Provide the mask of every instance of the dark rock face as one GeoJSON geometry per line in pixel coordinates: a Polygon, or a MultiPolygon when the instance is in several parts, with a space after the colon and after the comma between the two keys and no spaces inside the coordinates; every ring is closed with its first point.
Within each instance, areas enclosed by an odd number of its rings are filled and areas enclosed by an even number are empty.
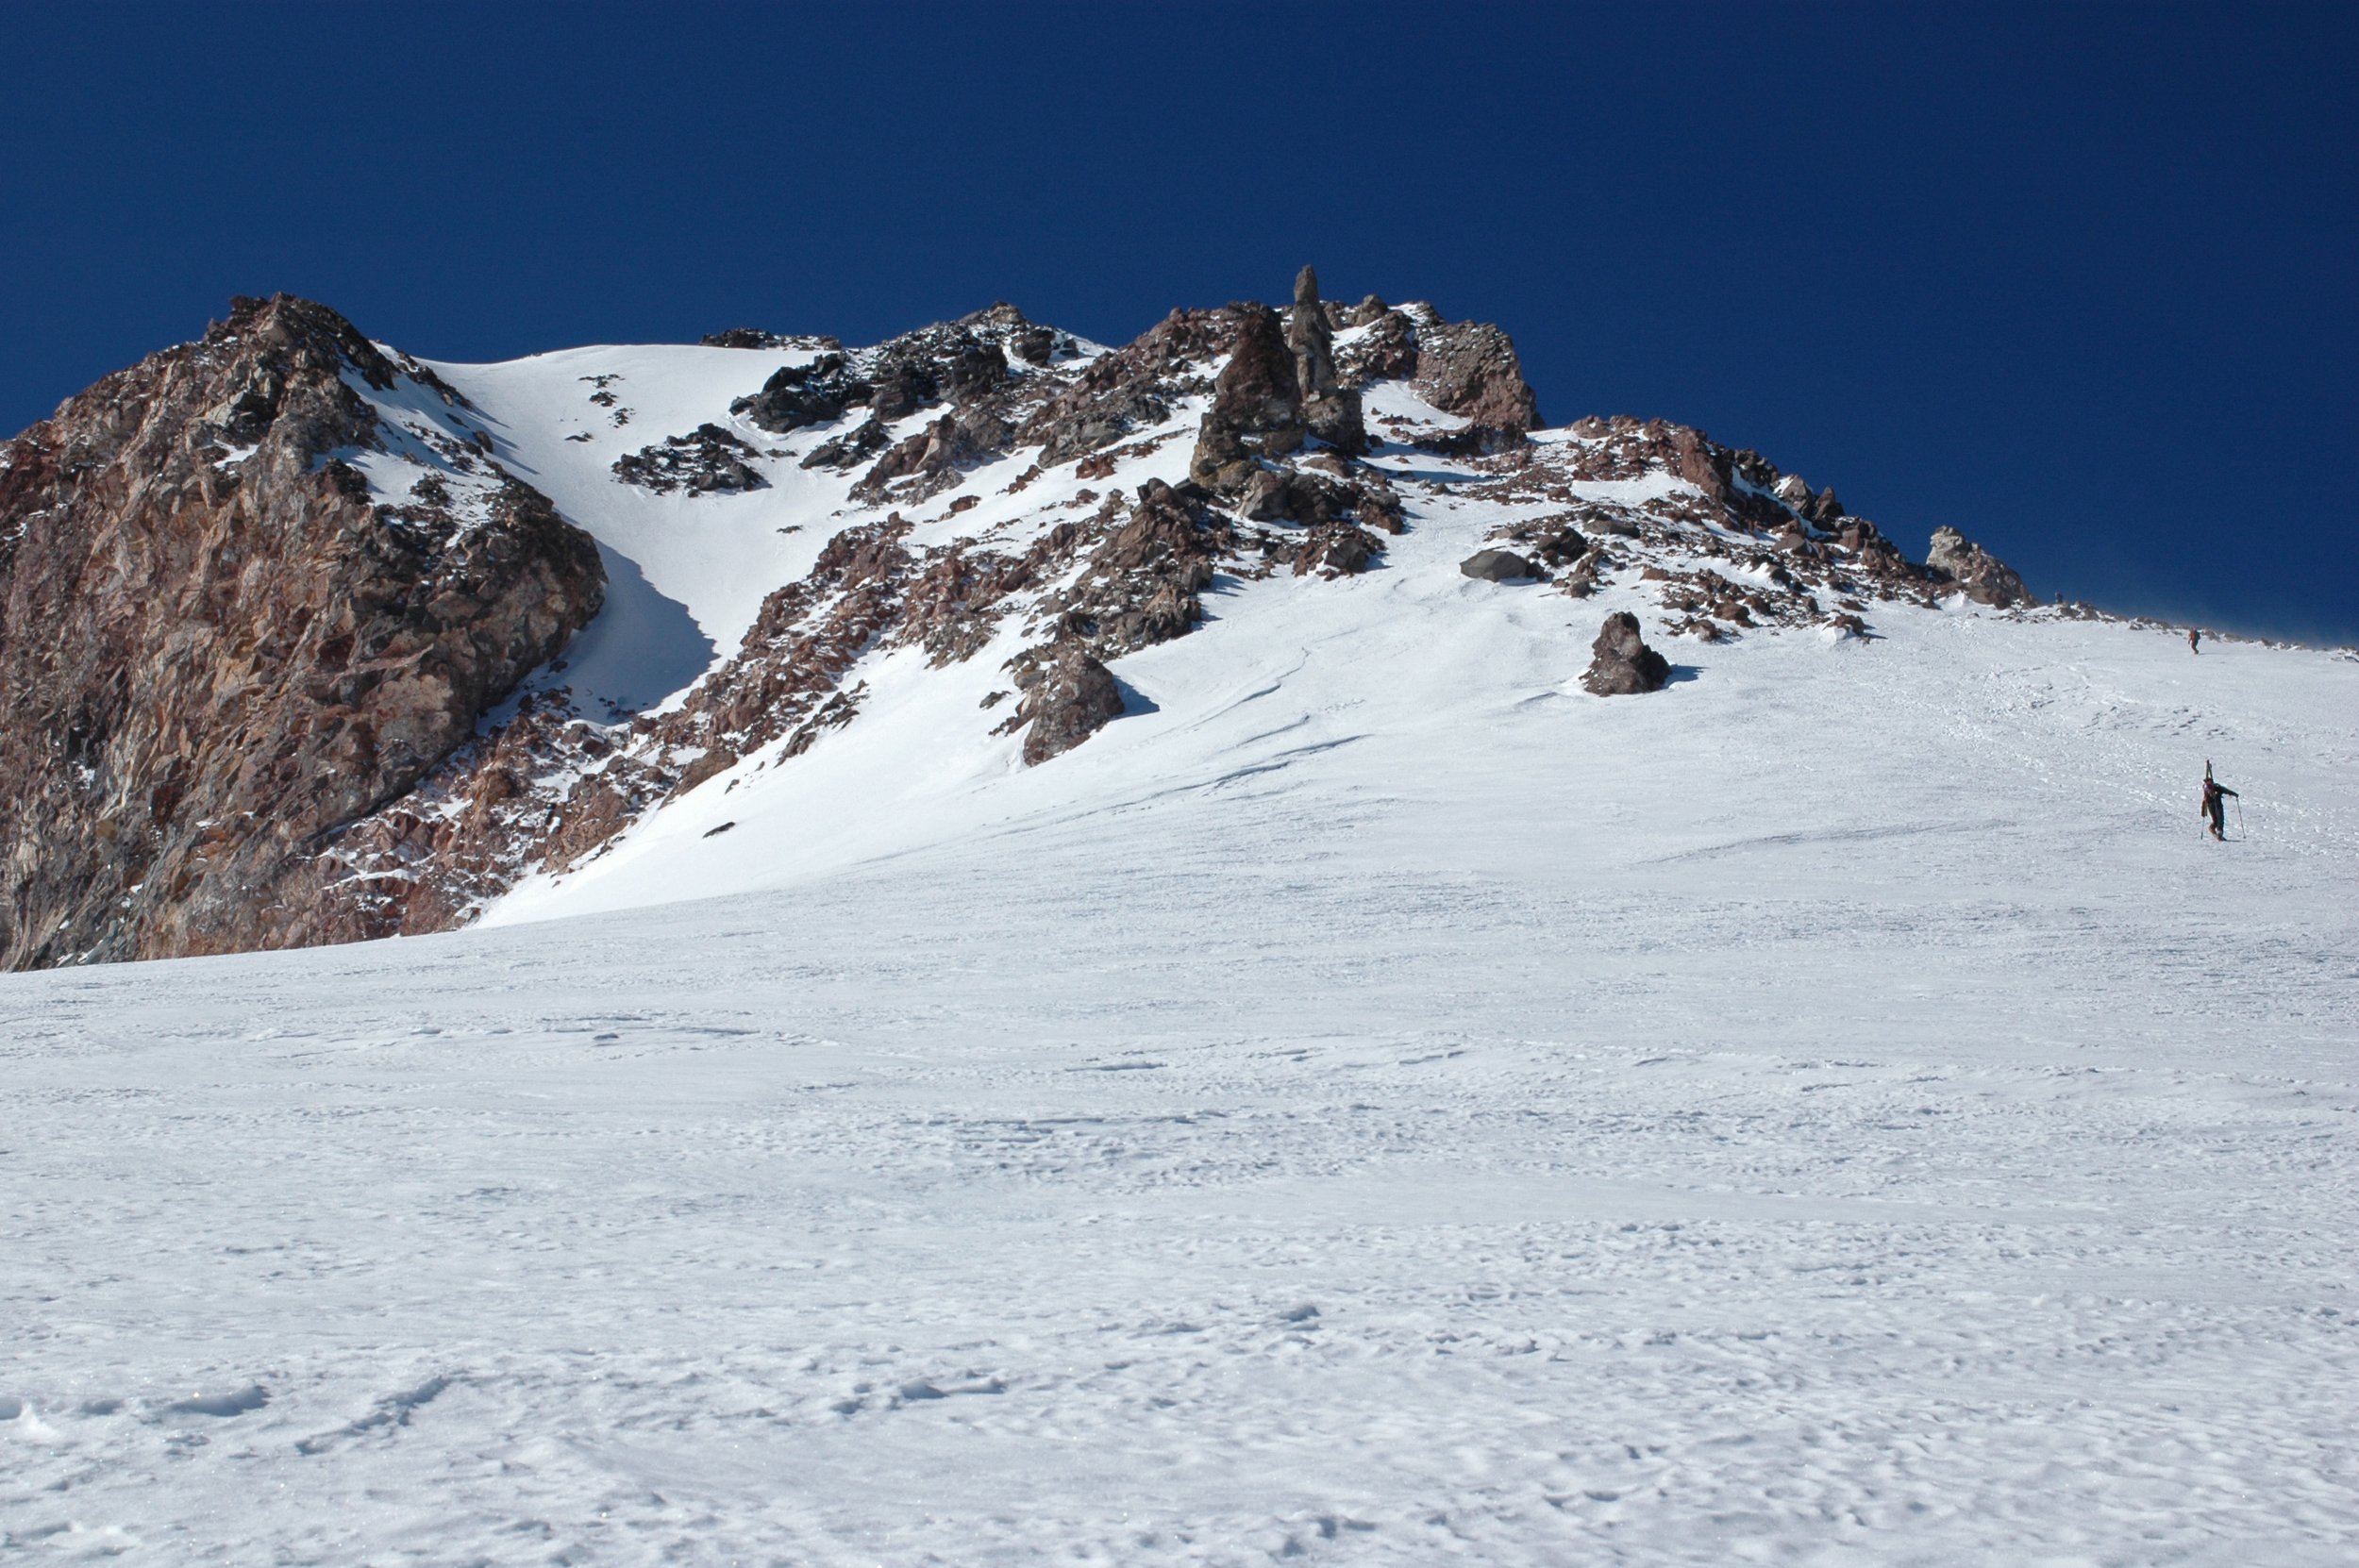
{"type": "Polygon", "coordinates": [[[1540,425],[1534,394],[1521,374],[1520,361],[1507,334],[1493,325],[1471,322],[1448,323],[1436,319],[1417,323],[1414,382],[1418,393],[1436,409],[1467,418],[1477,425],[1520,434],[1540,425]]]}
{"type": "Polygon", "coordinates": [[[343,377],[389,390],[404,373],[332,310],[284,296],[236,300],[228,322],[101,382],[0,450],[0,964],[11,967],[295,945],[363,935],[317,853],[341,826],[402,793],[472,735],[477,717],[596,613],[605,586],[595,546],[537,493],[450,441],[482,510],[457,527],[447,485],[418,483],[405,506],[373,506],[366,478],[332,454],[381,445],[376,414],[343,377]]]}
{"type": "Polygon", "coordinates": [[[783,367],[773,374],[757,394],[732,402],[730,412],[745,415],[761,428],[782,434],[808,425],[828,423],[842,417],[848,407],[868,401],[874,387],[852,370],[845,354],[829,352],[804,365],[783,367]]]}
{"type": "Polygon", "coordinates": [[[1563,592],[1572,597],[1584,598],[1595,592],[1599,585],[1599,575],[1602,564],[1601,552],[1592,549],[1575,559],[1560,583],[1563,592]]]}
{"type": "MultiPolygon", "coordinates": [[[[834,340],[808,364],[780,368],[754,394],[733,401],[729,410],[776,434],[839,419],[851,408],[866,407],[877,421],[893,422],[941,401],[962,406],[989,397],[1006,385],[1011,374],[1011,354],[1029,364],[1046,364],[1075,350],[1070,336],[1029,323],[1012,305],[999,304],[954,321],[924,327],[866,350],[844,352],[834,340]]],[[[779,340],[776,346],[811,346],[817,340],[779,340]]]]}
{"type": "Polygon", "coordinates": [[[1596,695],[1636,694],[1658,691],[1668,681],[1669,666],[1665,659],[1644,643],[1636,616],[1625,611],[1609,615],[1593,645],[1593,661],[1581,679],[1584,687],[1596,695]]]}
{"type": "Polygon", "coordinates": [[[1460,570],[1463,575],[1480,580],[1501,582],[1521,578],[1533,578],[1539,575],[1539,569],[1523,556],[1503,549],[1486,548],[1462,561],[1460,570]]]}
{"type": "Polygon", "coordinates": [[[939,400],[963,404],[983,395],[1005,380],[1010,370],[1007,356],[999,343],[979,338],[961,323],[895,339],[881,349],[877,360],[870,406],[875,418],[892,422],[939,400]]]}
{"type": "MultiPolygon", "coordinates": [[[[896,499],[911,503],[956,487],[966,469],[1003,451],[1012,433],[993,409],[983,404],[956,409],[886,451],[851,492],[855,499],[882,499],[887,486],[899,479],[916,477],[925,482],[893,492],[896,499]]],[[[878,427],[873,420],[863,429],[878,427]]]]}
{"type": "Polygon", "coordinates": [[[805,469],[827,468],[845,469],[856,465],[893,444],[889,431],[881,422],[871,418],[849,431],[822,443],[802,459],[797,466],[805,469]]]}
{"type": "Polygon", "coordinates": [[[1530,559],[1550,566],[1560,566],[1578,560],[1589,553],[1591,544],[1563,515],[1517,522],[1493,530],[1489,538],[1523,546],[1530,559]]]}
{"type": "Polygon", "coordinates": [[[751,447],[732,433],[708,423],[688,435],[668,437],[663,442],[618,459],[611,466],[617,479],[664,493],[684,489],[690,493],[742,492],[764,487],[765,480],[744,459],[754,455],[751,447]]]}
{"type": "Polygon", "coordinates": [[[1025,692],[1014,717],[1027,727],[1021,754],[1027,765],[1037,765],[1070,750],[1123,713],[1124,704],[1118,685],[1106,666],[1077,642],[1057,643],[1050,655],[1018,678],[1025,692]]]}
{"type": "Polygon", "coordinates": [[[1997,609],[2038,604],[2016,572],[1950,527],[1944,526],[1934,532],[1925,564],[1961,588],[1969,598],[1997,609]]]}
{"type": "Polygon", "coordinates": [[[1551,564],[1560,565],[1575,561],[1588,555],[1591,549],[1589,542],[1574,528],[1560,525],[1536,531],[1532,542],[1543,559],[1551,564]]]}
{"type": "Polygon", "coordinates": [[[1230,359],[1215,382],[1213,402],[1204,418],[1190,466],[1190,479],[1224,496],[1240,493],[1258,469],[1257,456],[1281,456],[1298,449],[1306,433],[1295,361],[1274,311],[1256,303],[1230,306],[1237,324],[1230,359]]]}

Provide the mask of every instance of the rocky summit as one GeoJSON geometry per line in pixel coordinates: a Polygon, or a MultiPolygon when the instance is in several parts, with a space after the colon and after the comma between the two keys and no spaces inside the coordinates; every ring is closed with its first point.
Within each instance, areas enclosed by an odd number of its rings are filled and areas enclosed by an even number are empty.
{"type": "Polygon", "coordinates": [[[1501,595],[1551,595],[1565,623],[1562,677],[1572,693],[1656,693],[1673,666],[1644,636],[1698,646],[1767,636],[1868,639],[1884,607],[2047,615],[2014,572],[1946,525],[1923,559],[1769,459],[1665,420],[1594,416],[1548,428],[1506,331],[1418,303],[1330,302],[1306,265],[1285,303],[1177,309],[1126,345],[1098,344],[1000,305],[873,345],[739,326],[680,347],[576,350],[497,365],[430,364],[372,340],[326,307],[287,296],[234,300],[226,321],[92,387],[0,448],[0,753],[7,841],[0,961],[12,968],[328,942],[462,926],[525,889],[554,890],[687,804],[753,788],[834,747],[890,744],[902,768],[1053,768],[1141,706],[1121,661],[1213,626],[1241,596],[1344,594],[1371,577],[1430,570],[1401,552],[1426,533],[1445,551],[1430,567],[1467,615],[1501,595]],[[913,719],[912,692],[957,688],[964,715],[913,719]]]}

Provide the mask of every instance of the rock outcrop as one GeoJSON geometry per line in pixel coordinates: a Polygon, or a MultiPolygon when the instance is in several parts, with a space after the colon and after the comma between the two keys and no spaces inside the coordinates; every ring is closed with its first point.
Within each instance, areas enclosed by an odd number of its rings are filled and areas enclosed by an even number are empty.
{"type": "Polygon", "coordinates": [[[0,962],[9,967],[282,946],[352,934],[316,858],[326,837],[408,790],[473,733],[478,717],[597,611],[605,584],[594,543],[480,454],[492,445],[453,397],[421,367],[398,365],[328,309],[283,296],[243,300],[203,337],[105,379],[0,450],[0,962]],[[378,418],[357,386],[391,392],[399,380],[443,401],[449,472],[425,473],[400,503],[380,504],[351,457],[383,445],[378,418]]]}
{"type": "Polygon", "coordinates": [[[1998,609],[2038,604],[2014,570],[1953,529],[1945,525],[1934,532],[1925,564],[1973,600],[1998,609]]]}
{"type": "Polygon", "coordinates": [[[1177,309],[1132,342],[1098,358],[1033,413],[1018,436],[1020,442],[1042,445],[1041,461],[1045,466],[1069,461],[1115,443],[1143,427],[1160,424],[1170,416],[1175,397],[1203,383],[1195,368],[1225,351],[1236,332],[1236,320],[1226,311],[1177,309]]]}
{"type": "Polygon", "coordinates": [[[700,346],[761,350],[786,348],[823,351],[840,351],[843,347],[841,340],[831,335],[804,335],[781,334],[756,328],[741,326],[705,335],[700,341],[700,346]]]}
{"type": "Polygon", "coordinates": [[[1032,666],[1019,681],[1026,688],[1016,716],[1025,728],[1022,755],[1027,765],[1037,765],[1074,748],[1124,712],[1124,701],[1117,682],[1104,664],[1077,642],[1057,643],[1052,656],[1032,666]]]}
{"type": "Polygon", "coordinates": [[[1447,323],[1434,313],[1415,322],[1415,390],[1433,407],[1466,418],[1476,426],[1519,434],[1540,425],[1535,395],[1521,373],[1520,360],[1508,335],[1495,325],[1473,322],[1447,323]]]}
{"type": "Polygon", "coordinates": [[[765,480],[745,460],[755,454],[745,441],[708,422],[686,436],[677,435],[617,459],[611,466],[616,478],[663,493],[685,489],[690,494],[741,492],[763,487],[765,480]]]}
{"type": "Polygon", "coordinates": [[[755,393],[734,400],[729,410],[765,430],[783,435],[808,425],[832,423],[853,409],[865,408],[873,419],[889,424],[939,402],[961,406],[985,401],[1010,385],[1012,360],[1040,367],[1075,353],[1075,341],[1068,335],[1029,323],[1014,307],[1002,303],[952,322],[934,324],[865,350],[843,351],[834,340],[776,340],[776,346],[821,346],[811,360],[777,370],[755,393]]]}
{"type": "Polygon", "coordinates": [[[1258,459],[1285,456],[1300,447],[1306,432],[1295,358],[1274,311],[1259,303],[1230,306],[1235,324],[1229,360],[1214,384],[1213,404],[1204,416],[1190,465],[1190,479],[1216,494],[1240,496],[1263,465],[1258,459]]]}
{"type": "Polygon", "coordinates": [[[1640,625],[1635,616],[1624,610],[1608,616],[1592,648],[1593,661],[1581,678],[1585,689],[1598,695],[1646,693],[1661,690],[1669,678],[1670,667],[1663,656],[1644,643],[1640,625]]]}
{"type": "Polygon", "coordinates": [[[1355,390],[1383,379],[1406,379],[1414,376],[1417,367],[1416,325],[1406,312],[1387,307],[1373,294],[1355,310],[1354,326],[1366,328],[1336,351],[1337,374],[1343,384],[1355,390]]]}
{"type": "Polygon", "coordinates": [[[1301,269],[1295,285],[1294,306],[1288,317],[1287,341],[1295,358],[1301,415],[1310,434],[1350,457],[1364,454],[1367,449],[1360,392],[1340,383],[1333,357],[1332,329],[1325,305],[1320,300],[1315,271],[1308,264],[1301,269]]]}

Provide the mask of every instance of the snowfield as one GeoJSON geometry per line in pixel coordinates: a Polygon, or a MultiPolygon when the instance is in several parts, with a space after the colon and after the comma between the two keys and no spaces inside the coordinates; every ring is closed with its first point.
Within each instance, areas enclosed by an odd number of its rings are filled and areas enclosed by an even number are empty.
{"type": "MultiPolygon", "coordinates": [[[[1367,575],[1215,582],[1204,629],[1119,660],[1131,711],[1071,754],[1026,770],[978,704],[1005,682],[995,652],[938,672],[879,659],[861,720],[795,759],[751,757],[632,828],[595,862],[518,887],[475,930],[347,948],[20,975],[0,980],[0,1547],[23,1561],[437,1564],[2350,1564],[2359,1533],[2359,660],[2110,622],[1878,606],[1871,641],[1765,629],[1723,645],[1671,639],[1630,583],[1588,600],[1457,574],[1498,515],[1450,504],[1441,459],[1393,455],[1433,481],[1367,575]],[[1603,614],[1634,609],[1679,672],[1664,692],[1598,700],[1577,684],[1603,614]],[[2243,832],[2208,842],[2194,809],[2205,758],[2242,793],[2243,832]]],[[[512,464],[641,575],[655,644],[730,650],[769,586],[807,567],[827,531],[777,532],[787,487],[701,499],[613,493],[612,457],[713,415],[712,366],[749,391],[790,354],[589,349],[506,367],[439,367],[487,412],[512,464]],[[634,424],[582,443],[535,403],[621,365],[634,424]]]]}

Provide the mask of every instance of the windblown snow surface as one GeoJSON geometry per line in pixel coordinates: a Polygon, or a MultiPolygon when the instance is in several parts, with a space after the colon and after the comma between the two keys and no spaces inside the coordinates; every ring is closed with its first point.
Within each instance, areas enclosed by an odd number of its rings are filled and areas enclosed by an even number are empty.
{"type": "MultiPolygon", "coordinates": [[[[1731,644],[1665,642],[1679,677],[1651,697],[1593,699],[1576,682],[1603,613],[1650,606],[1624,588],[1587,601],[1456,573],[1496,517],[1451,504],[1437,459],[1380,567],[1359,578],[1217,582],[1203,630],[1120,660],[1132,711],[1071,754],[1028,771],[976,705],[1003,678],[992,655],[939,672],[880,659],[862,717],[790,764],[748,758],[564,879],[527,882],[471,931],[348,948],[8,976],[0,1000],[0,1556],[176,1563],[2349,1564],[2359,1553],[2359,664],[2340,656],[2050,617],[1878,607],[1873,641],[1762,630],[1731,644]],[[2207,756],[2244,796],[2232,843],[2200,837],[2194,789],[2207,756]]],[[[503,457],[601,537],[639,631],[594,628],[623,687],[644,649],[732,648],[766,587],[802,570],[827,530],[776,531],[790,491],[651,499],[606,477],[614,453],[714,415],[700,364],[750,388],[786,355],[601,349],[445,373],[500,424],[503,457]],[[565,427],[546,410],[592,372],[623,372],[631,428],[565,427]]]]}

